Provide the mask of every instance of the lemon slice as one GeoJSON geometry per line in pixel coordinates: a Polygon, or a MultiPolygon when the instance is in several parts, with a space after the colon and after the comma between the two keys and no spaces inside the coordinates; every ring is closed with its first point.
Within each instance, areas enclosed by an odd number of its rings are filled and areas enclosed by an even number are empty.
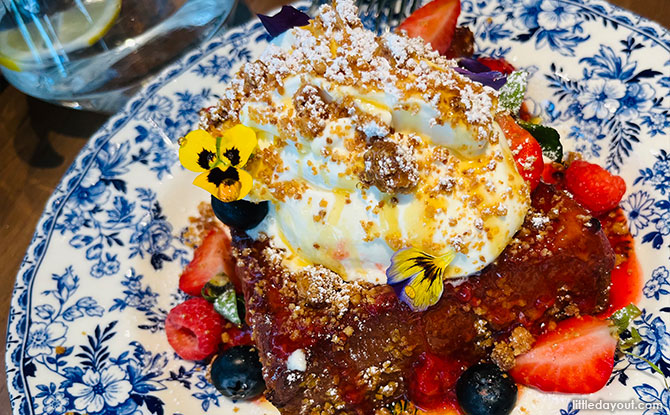
{"type": "Polygon", "coordinates": [[[61,55],[76,50],[85,48],[94,44],[108,32],[118,17],[121,7],[122,0],[100,0],[85,3],[82,7],[75,6],[47,17],[41,17],[25,26],[23,31],[19,28],[8,29],[0,32],[0,64],[12,70],[20,70],[22,63],[47,60],[56,55],[61,55]],[[27,33],[31,44],[25,40],[23,33],[27,33]]]}

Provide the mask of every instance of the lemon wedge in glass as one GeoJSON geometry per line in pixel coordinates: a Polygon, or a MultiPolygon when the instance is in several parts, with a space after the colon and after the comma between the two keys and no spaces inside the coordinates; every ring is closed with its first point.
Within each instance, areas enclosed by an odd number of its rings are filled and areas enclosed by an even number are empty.
{"type": "Polygon", "coordinates": [[[20,71],[22,64],[29,63],[39,63],[93,45],[105,35],[114,24],[119,15],[122,0],[99,0],[84,3],[79,1],[73,6],[67,9],[48,16],[35,16],[33,21],[28,22],[15,28],[0,31],[0,64],[14,71],[20,71]]]}

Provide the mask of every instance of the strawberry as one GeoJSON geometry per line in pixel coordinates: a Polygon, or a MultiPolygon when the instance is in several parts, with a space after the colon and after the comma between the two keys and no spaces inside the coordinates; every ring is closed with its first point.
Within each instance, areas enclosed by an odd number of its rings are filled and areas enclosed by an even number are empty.
{"type": "Polygon", "coordinates": [[[555,185],[561,188],[564,174],[564,167],[561,163],[550,162],[544,165],[542,176],[542,180],[544,183],[551,184],[555,185]]]}
{"type": "Polygon", "coordinates": [[[512,117],[508,116],[500,116],[496,120],[504,132],[516,163],[517,169],[522,177],[528,182],[532,191],[538,184],[543,173],[544,165],[541,146],[533,136],[527,131],[516,123],[512,117]]]}
{"type": "Polygon", "coordinates": [[[525,122],[530,122],[530,121],[533,117],[530,111],[526,102],[522,102],[518,115],[521,120],[525,122]]]}
{"type": "Polygon", "coordinates": [[[450,46],[455,32],[457,20],[460,13],[460,0],[433,0],[415,11],[404,21],[399,25],[397,30],[402,31],[406,31],[409,37],[421,37],[426,43],[430,43],[434,50],[442,54],[446,53],[450,46]]]}
{"type": "Polygon", "coordinates": [[[486,66],[491,70],[500,72],[506,75],[510,74],[517,69],[503,58],[481,57],[476,60],[478,61],[486,66]]]}
{"type": "Polygon", "coordinates": [[[177,354],[184,359],[191,360],[201,360],[207,358],[217,351],[218,346],[221,342],[222,327],[224,320],[214,309],[212,304],[202,298],[191,298],[173,308],[168,314],[165,321],[165,329],[168,341],[177,354]]]}
{"type": "Polygon", "coordinates": [[[188,294],[195,296],[200,296],[202,288],[211,278],[224,271],[234,282],[234,261],[231,255],[231,236],[228,228],[215,228],[205,237],[201,245],[195,250],[193,259],[184,270],[180,277],[179,284],[179,288],[188,294]]]}
{"type": "Polygon", "coordinates": [[[626,185],[624,180],[620,176],[614,175],[598,165],[580,160],[571,163],[565,173],[566,185],[567,190],[573,195],[575,200],[590,211],[593,215],[598,216],[611,210],[618,206],[626,190],[626,185]]]}
{"type": "Polygon", "coordinates": [[[510,372],[517,383],[538,388],[543,391],[553,392],[586,394],[600,390],[607,382],[612,372],[617,339],[612,335],[609,322],[589,316],[571,318],[558,323],[556,329],[540,336],[531,350],[517,358],[515,367],[510,372]]]}

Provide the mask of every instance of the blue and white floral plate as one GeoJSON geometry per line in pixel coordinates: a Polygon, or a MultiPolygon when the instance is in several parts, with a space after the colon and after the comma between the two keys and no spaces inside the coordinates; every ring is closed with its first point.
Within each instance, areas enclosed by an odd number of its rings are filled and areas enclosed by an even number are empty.
{"type": "MultiPolygon", "coordinates": [[[[209,196],[190,184],[193,176],[180,168],[174,142],[196,125],[199,108],[215,103],[219,92],[240,64],[258,55],[269,39],[259,23],[253,22],[223,34],[167,69],[94,136],[65,175],[47,205],[17,277],[8,325],[6,360],[9,392],[15,415],[80,413],[93,414],[230,414],[235,406],[240,414],[277,413],[269,404],[233,403],[222,397],[205,379],[203,366],[179,359],[170,349],[162,330],[166,312],[185,297],[177,291],[178,275],[191,256],[181,236],[198,203],[209,196]]],[[[495,0],[476,2],[464,0],[461,21],[475,31],[479,53],[505,56],[515,65],[531,71],[531,108],[559,130],[567,147],[577,150],[627,179],[628,190],[622,204],[628,216],[646,281],[641,305],[645,313],[635,322],[643,339],[634,352],[652,362],[670,377],[670,100],[670,34],[657,25],[598,0],[495,0]]],[[[670,393],[646,361],[630,357],[618,362],[610,385],[593,396],[579,397],[595,404],[599,398],[622,405],[615,413],[670,414],[670,393]]],[[[571,402],[572,397],[524,390],[515,413],[571,415],[588,413],[583,400],[571,402]]]]}

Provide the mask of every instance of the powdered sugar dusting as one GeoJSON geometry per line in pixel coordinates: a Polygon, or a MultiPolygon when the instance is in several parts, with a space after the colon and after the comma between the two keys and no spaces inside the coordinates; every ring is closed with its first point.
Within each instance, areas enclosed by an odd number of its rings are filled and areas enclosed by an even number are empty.
{"type": "Polygon", "coordinates": [[[343,281],[339,275],[332,271],[322,266],[306,266],[299,274],[309,282],[308,293],[309,301],[315,304],[326,306],[332,309],[335,316],[340,317],[344,315],[349,309],[351,297],[355,292],[360,290],[358,283],[354,282],[348,283],[343,281]]]}
{"type": "MultiPolygon", "coordinates": [[[[456,62],[442,57],[419,38],[408,38],[405,34],[389,33],[379,38],[362,26],[357,15],[357,10],[351,0],[335,1],[333,7],[324,4],[309,26],[291,29],[285,36],[289,39],[280,46],[271,44],[257,61],[245,64],[223,95],[229,100],[240,102],[239,108],[243,108],[245,102],[253,101],[270,103],[272,91],[283,87],[287,78],[298,75],[305,84],[313,82],[329,92],[343,86],[353,86],[362,94],[382,92],[400,105],[404,100],[415,98],[417,93],[430,93],[428,102],[438,115],[435,119],[435,124],[460,124],[472,129],[473,134],[479,140],[485,139],[498,104],[495,91],[458,74],[452,69],[456,62]],[[463,105],[457,108],[451,106],[455,95],[463,105]]],[[[364,131],[368,137],[377,136],[383,132],[374,124],[361,119],[359,130],[364,131]]],[[[331,96],[337,103],[346,105],[341,96],[331,96]]],[[[228,117],[236,120],[240,115],[233,112],[228,117]]],[[[277,112],[282,112],[277,104],[272,109],[277,112]]]]}

